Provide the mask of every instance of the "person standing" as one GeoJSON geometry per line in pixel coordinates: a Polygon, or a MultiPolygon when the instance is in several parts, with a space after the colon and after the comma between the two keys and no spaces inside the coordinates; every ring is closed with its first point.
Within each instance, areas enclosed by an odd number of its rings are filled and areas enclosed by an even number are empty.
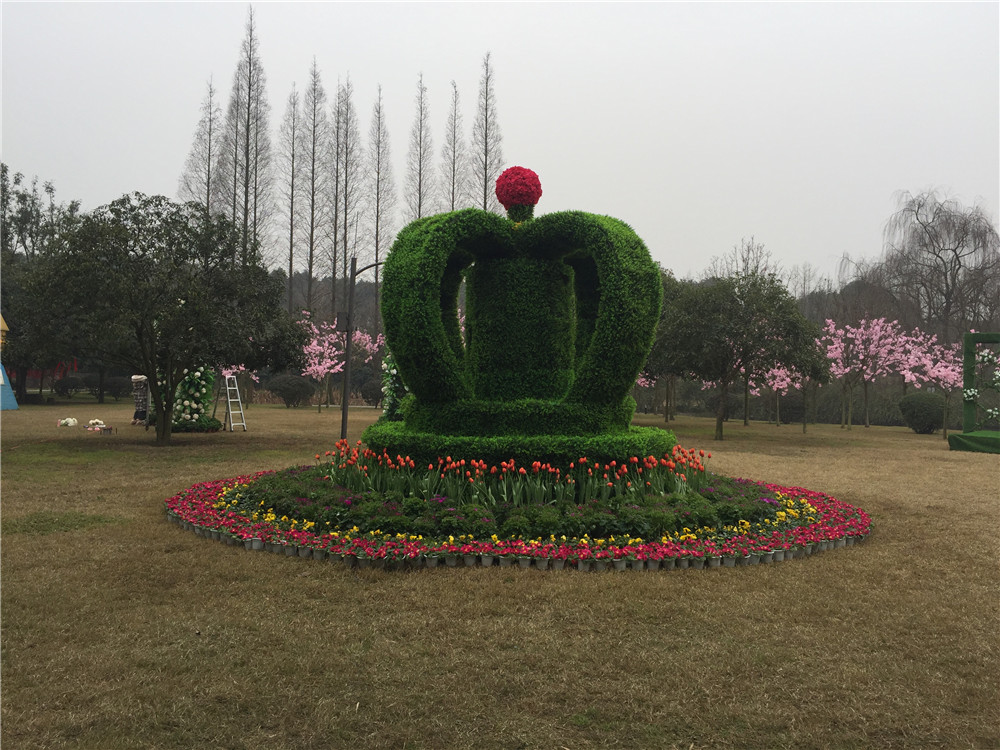
{"type": "Polygon", "coordinates": [[[143,375],[133,375],[131,379],[133,388],[133,394],[135,410],[131,424],[136,425],[148,424],[149,393],[147,376],[143,375]]]}

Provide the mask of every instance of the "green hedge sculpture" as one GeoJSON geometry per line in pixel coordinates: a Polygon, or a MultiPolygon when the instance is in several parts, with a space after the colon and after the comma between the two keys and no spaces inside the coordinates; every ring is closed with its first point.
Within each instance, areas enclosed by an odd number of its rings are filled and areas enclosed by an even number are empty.
{"type": "Polygon", "coordinates": [[[582,456],[607,462],[637,455],[661,455],[673,447],[673,435],[660,429],[629,427],[636,406],[629,395],[652,344],[661,304],[660,272],[641,239],[624,223],[614,218],[573,211],[554,213],[533,219],[533,209],[542,191],[533,171],[514,166],[498,178],[497,195],[509,213],[507,218],[475,208],[415,220],[401,231],[384,264],[382,310],[385,335],[403,381],[412,394],[402,406],[404,423],[378,422],[366,431],[363,438],[373,450],[414,457],[428,453],[486,460],[489,453],[524,464],[550,456],[552,463],[565,465],[582,456]],[[466,283],[466,324],[463,338],[458,313],[459,290],[466,283]]]}

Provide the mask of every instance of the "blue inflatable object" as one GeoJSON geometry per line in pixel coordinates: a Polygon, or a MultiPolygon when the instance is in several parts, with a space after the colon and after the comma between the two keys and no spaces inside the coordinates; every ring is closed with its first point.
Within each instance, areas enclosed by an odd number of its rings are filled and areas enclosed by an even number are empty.
{"type": "Polygon", "coordinates": [[[9,381],[5,368],[0,363],[0,410],[9,410],[18,409],[18,405],[11,387],[9,381]]]}

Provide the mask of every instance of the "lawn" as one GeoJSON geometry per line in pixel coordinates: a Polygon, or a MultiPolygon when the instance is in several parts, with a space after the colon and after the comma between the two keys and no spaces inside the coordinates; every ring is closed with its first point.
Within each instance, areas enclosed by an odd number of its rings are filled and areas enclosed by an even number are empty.
{"type": "MultiPolygon", "coordinates": [[[[724,443],[712,442],[713,420],[682,417],[671,425],[683,445],[712,450],[709,470],[825,492],[871,512],[875,531],[866,543],[786,563],[745,568],[651,573],[549,573],[511,568],[438,569],[406,573],[354,571],[317,562],[244,551],[195,536],[164,520],[163,499],[199,481],[310,462],[339,437],[339,412],[254,406],[247,409],[248,432],[174,436],[173,446],[155,448],[153,433],[129,425],[131,405],[82,402],[4,411],[0,428],[2,487],[2,745],[11,748],[570,748],[1000,748],[1000,462],[995,455],[949,452],[940,435],[920,436],[902,428],[809,427],[727,423],[724,443]],[[82,426],[96,416],[119,429],[109,436],[87,433],[82,426]],[[77,416],[78,428],[55,427],[63,416],[77,416]]],[[[354,409],[348,437],[355,440],[377,412],[354,409]]]]}

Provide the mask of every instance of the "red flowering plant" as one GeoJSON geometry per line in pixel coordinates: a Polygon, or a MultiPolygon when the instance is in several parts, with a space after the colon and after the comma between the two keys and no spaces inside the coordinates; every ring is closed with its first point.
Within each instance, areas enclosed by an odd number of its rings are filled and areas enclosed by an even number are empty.
{"type": "Polygon", "coordinates": [[[496,196],[507,212],[510,219],[518,223],[532,218],[534,207],[542,195],[542,191],[538,175],[532,170],[518,166],[507,168],[498,178],[496,184],[496,196]]]}
{"type": "MultiPolygon", "coordinates": [[[[602,518],[612,511],[594,499],[587,505],[566,504],[567,517],[553,516],[555,495],[544,493],[535,499],[537,477],[548,477],[550,483],[566,484],[567,476],[535,462],[530,473],[508,461],[501,467],[488,467],[482,461],[453,461],[451,457],[417,470],[412,460],[369,453],[344,442],[320,467],[299,467],[286,473],[262,472],[229,480],[200,483],[166,501],[169,519],[201,531],[213,531],[233,540],[256,540],[326,550],[355,558],[417,560],[440,555],[522,556],[563,560],[622,559],[699,560],[705,557],[739,557],[772,551],[808,548],[817,543],[866,537],[872,522],[863,510],[812,490],[735,480],[762,510],[752,521],[722,522],[715,525],[695,521],[679,530],[650,535],[650,540],[628,534],[623,526],[607,538],[583,532],[539,532],[527,522],[522,532],[501,538],[489,530],[494,514],[480,513],[481,506],[462,506],[462,500],[481,504],[486,497],[504,498],[495,508],[506,508],[524,520],[534,512],[548,523],[582,523],[583,513],[596,502],[602,518]],[[482,524],[471,531],[456,526],[456,536],[407,526],[434,516],[460,520],[466,507],[476,510],[465,522],[482,524]],[[370,496],[380,486],[400,499],[384,503],[365,502],[380,509],[367,526],[350,501],[370,496]],[[330,515],[307,517],[304,493],[321,496],[330,515]],[[335,480],[355,485],[364,495],[348,495],[346,500],[328,490],[335,480]],[[292,481],[291,503],[279,507],[272,492],[292,481]],[[449,488],[449,481],[462,488],[455,498],[434,493],[449,488]],[[409,506],[417,507],[418,516],[406,517],[402,512],[409,506]]],[[[619,464],[595,465],[582,457],[568,472],[572,486],[579,490],[592,483],[592,491],[600,492],[611,483],[611,493],[622,497],[622,518],[640,512],[643,494],[657,486],[686,493],[706,478],[701,453],[678,448],[660,459],[653,457],[627,459],[619,464]],[[683,469],[689,477],[678,485],[670,477],[683,469]]],[[[720,477],[710,478],[717,489],[720,477]]]]}

